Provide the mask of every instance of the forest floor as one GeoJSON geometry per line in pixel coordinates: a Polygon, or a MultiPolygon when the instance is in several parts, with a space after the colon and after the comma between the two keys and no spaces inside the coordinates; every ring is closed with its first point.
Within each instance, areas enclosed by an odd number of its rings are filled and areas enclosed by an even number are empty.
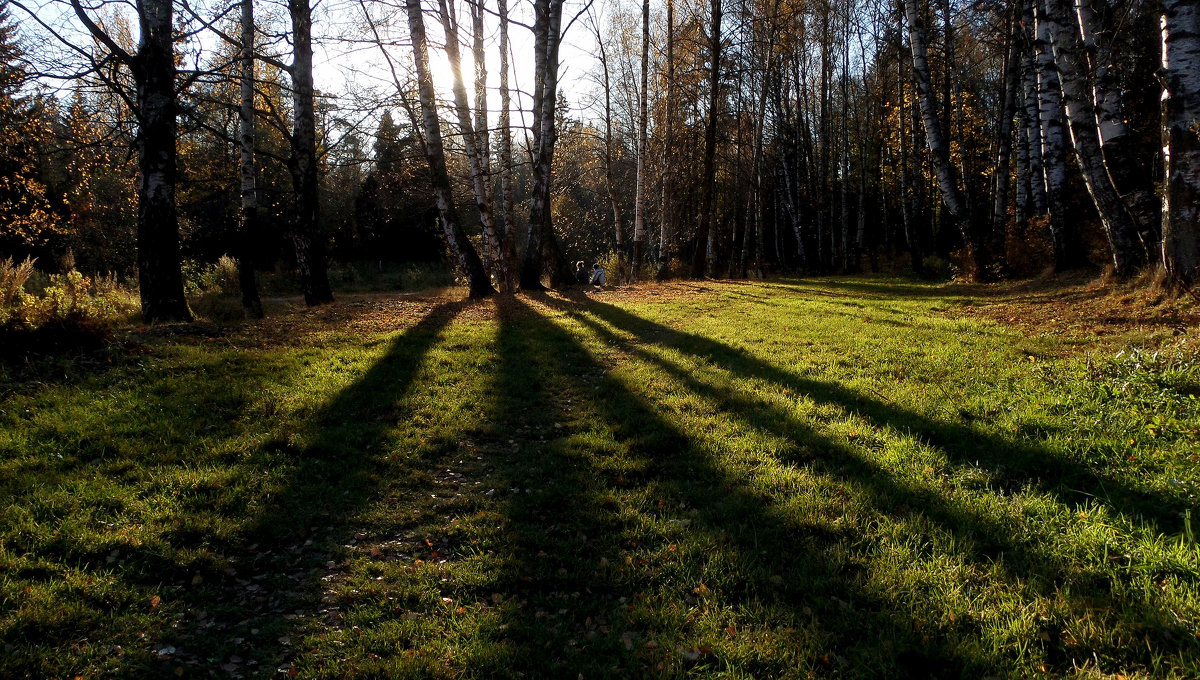
{"type": "Polygon", "coordinates": [[[939,285],[873,277],[687,282],[466,301],[459,292],[346,296],[333,305],[231,326],[197,323],[134,330],[103,353],[0,368],[0,677],[282,677],[809,678],[1200,677],[1200,549],[1195,536],[1200,489],[1200,309],[1142,286],[1101,285],[1079,277],[994,286],[939,285]]]}

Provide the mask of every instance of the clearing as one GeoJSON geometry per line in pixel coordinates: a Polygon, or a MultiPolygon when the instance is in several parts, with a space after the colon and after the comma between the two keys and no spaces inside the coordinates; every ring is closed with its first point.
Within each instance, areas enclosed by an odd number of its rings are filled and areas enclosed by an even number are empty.
{"type": "Polygon", "coordinates": [[[0,677],[733,677],[1200,677],[1200,549],[1196,544],[1200,394],[1194,307],[1085,285],[973,287],[861,278],[689,283],[470,302],[454,294],[350,296],[334,305],[229,328],[200,324],[142,329],[104,354],[6,369],[0,378],[0,677]]]}

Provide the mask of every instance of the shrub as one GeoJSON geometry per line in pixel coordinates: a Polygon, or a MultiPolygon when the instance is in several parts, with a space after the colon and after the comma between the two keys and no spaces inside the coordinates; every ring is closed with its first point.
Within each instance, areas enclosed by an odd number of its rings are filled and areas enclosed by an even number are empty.
{"type": "MultiPolygon", "coordinates": [[[[26,282],[34,272],[35,259],[27,258],[19,265],[14,264],[14,260],[10,257],[0,263],[0,314],[4,313],[23,291],[24,286],[26,282]]],[[[1,324],[4,318],[0,318],[1,324]]]]}
{"type": "Polygon", "coordinates": [[[0,263],[0,281],[3,285],[0,309],[0,343],[6,358],[31,354],[43,354],[97,348],[111,337],[116,324],[136,312],[136,302],[131,294],[115,286],[113,281],[106,277],[102,291],[98,292],[90,279],[74,269],[62,275],[49,275],[39,294],[33,294],[25,290],[25,285],[33,276],[32,262],[28,260],[16,268],[10,262],[0,263]]]}

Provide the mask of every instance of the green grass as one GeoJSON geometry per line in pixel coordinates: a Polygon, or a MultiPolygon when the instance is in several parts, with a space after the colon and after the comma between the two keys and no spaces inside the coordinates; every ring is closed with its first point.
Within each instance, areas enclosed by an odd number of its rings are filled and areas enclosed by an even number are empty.
{"type": "Polygon", "coordinates": [[[0,677],[463,677],[966,677],[1200,677],[1200,550],[1191,534],[1200,483],[1200,362],[1189,344],[1147,332],[1105,337],[1032,335],[954,314],[961,306],[989,304],[967,289],[862,278],[758,284],[681,284],[640,295],[530,296],[480,303],[376,296],[286,318],[274,326],[225,333],[168,328],[98,364],[61,363],[0,378],[0,677]]]}

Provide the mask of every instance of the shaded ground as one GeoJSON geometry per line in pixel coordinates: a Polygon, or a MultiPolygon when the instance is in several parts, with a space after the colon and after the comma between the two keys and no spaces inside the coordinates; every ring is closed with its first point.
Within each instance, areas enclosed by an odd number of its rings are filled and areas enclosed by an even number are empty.
{"type": "Polygon", "coordinates": [[[1194,449],[1200,419],[1192,392],[1200,375],[1192,358],[1109,360],[1118,343],[1177,343],[1170,319],[1116,323],[1104,345],[1016,310],[1067,316],[1100,298],[1084,287],[1038,305],[1047,292],[1016,287],[939,287],[865,278],[625,287],[471,302],[454,295],[366,296],[241,327],[163,326],[140,336],[142,352],[93,377],[8,386],[0,403],[0,490],[9,498],[0,532],[2,670],[11,676],[230,677],[868,677],[1188,677],[1200,672],[1200,557],[1184,523],[1200,489],[1194,449]]]}

